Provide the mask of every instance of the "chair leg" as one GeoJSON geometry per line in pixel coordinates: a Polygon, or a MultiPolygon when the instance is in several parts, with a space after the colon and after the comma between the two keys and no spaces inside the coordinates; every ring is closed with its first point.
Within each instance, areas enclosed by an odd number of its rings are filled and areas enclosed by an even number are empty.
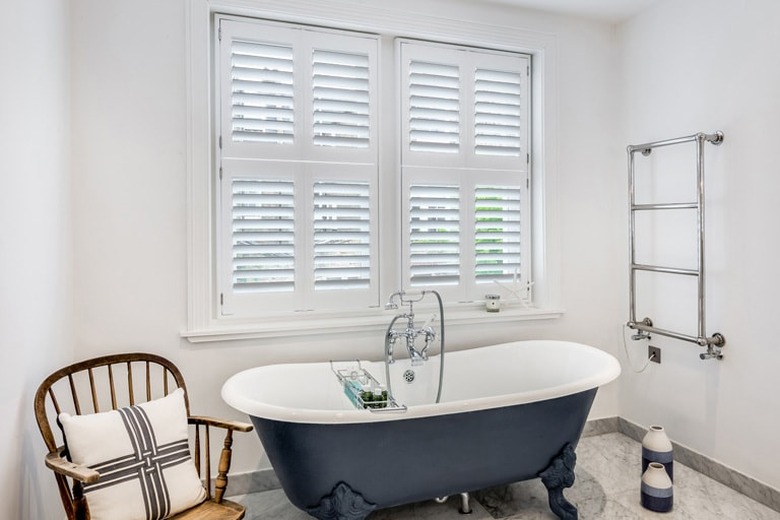
{"type": "Polygon", "coordinates": [[[73,508],[74,518],[77,520],[88,520],[88,515],[87,504],[86,499],[83,495],[83,488],[81,482],[75,480],[73,487],[73,508]]]}
{"type": "Polygon", "coordinates": [[[233,440],[232,437],[232,430],[227,430],[223,448],[221,452],[217,475],[215,485],[215,500],[217,503],[221,503],[228,483],[228,475],[231,463],[232,452],[231,448],[233,440]]]}

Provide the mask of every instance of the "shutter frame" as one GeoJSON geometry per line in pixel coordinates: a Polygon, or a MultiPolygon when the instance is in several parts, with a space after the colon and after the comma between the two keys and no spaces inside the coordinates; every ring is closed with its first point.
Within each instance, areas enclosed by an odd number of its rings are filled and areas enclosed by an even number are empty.
{"type": "MultiPolygon", "coordinates": [[[[529,56],[443,44],[431,44],[401,40],[399,44],[401,57],[402,125],[402,192],[404,196],[404,232],[406,264],[403,269],[405,283],[412,285],[435,285],[438,278],[445,281],[447,274],[446,267],[451,258],[456,258],[460,276],[451,276],[452,285],[443,287],[447,299],[459,301],[480,301],[492,282],[511,283],[519,279],[527,283],[530,272],[530,214],[527,154],[529,143],[529,56]],[[459,69],[459,119],[458,153],[438,153],[414,148],[409,131],[414,128],[410,121],[420,109],[411,99],[412,88],[408,86],[418,63],[437,63],[459,69]],[[421,185],[458,187],[459,192],[457,237],[443,234],[440,242],[428,247],[416,240],[414,196],[421,185]],[[447,248],[456,243],[460,257],[447,248]],[[439,261],[444,267],[431,267],[439,261]],[[497,206],[491,209],[488,200],[497,206]]],[[[432,131],[447,127],[431,124],[432,131]]],[[[435,218],[435,211],[429,208],[427,213],[435,218]]],[[[426,75],[432,84],[436,75],[426,75]]]]}
{"type": "Polygon", "coordinates": [[[218,54],[220,131],[222,144],[218,147],[220,170],[217,249],[217,286],[220,296],[219,315],[227,319],[248,319],[310,310],[333,311],[349,307],[362,308],[379,304],[376,261],[378,225],[370,220],[377,208],[378,148],[376,142],[377,67],[378,37],[368,35],[226,16],[219,19],[222,36],[217,44],[218,54]],[[315,208],[315,199],[325,186],[361,186],[360,215],[352,220],[330,214],[334,211],[345,211],[345,201],[332,194],[325,206],[335,202],[342,207],[315,208]],[[279,195],[269,191],[252,195],[232,189],[241,185],[252,186],[259,192],[281,185],[291,192],[292,204],[278,205],[279,195]],[[335,288],[346,297],[333,299],[335,288]]]}

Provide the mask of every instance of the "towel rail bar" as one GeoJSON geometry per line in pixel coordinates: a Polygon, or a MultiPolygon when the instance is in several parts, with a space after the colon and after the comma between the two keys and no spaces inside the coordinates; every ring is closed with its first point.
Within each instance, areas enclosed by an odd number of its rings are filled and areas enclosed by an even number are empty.
{"type": "Polygon", "coordinates": [[[710,142],[716,145],[721,144],[724,138],[723,132],[718,131],[712,134],[699,133],[688,136],[652,142],[635,145],[629,145],[627,150],[631,153],[638,151],[642,152],[643,155],[648,155],[652,149],[667,146],[685,143],[695,141],[700,142],[705,141],[710,142]]]}
{"type": "Polygon", "coordinates": [[[690,203],[677,203],[655,204],[639,204],[633,205],[631,209],[635,211],[652,210],[667,210],[690,209],[696,209],[699,205],[695,202],[690,203]]]}
{"type": "Polygon", "coordinates": [[[720,346],[726,343],[722,334],[716,333],[711,337],[699,337],[687,334],[675,332],[644,324],[643,322],[634,322],[628,324],[629,328],[646,332],[665,336],[689,342],[695,343],[701,346],[706,346],[710,344],[720,346]]]}
{"type": "Polygon", "coordinates": [[[631,269],[645,271],[672,274],[678,274],[692,276],[700,276],[700,271],[693,269],[689,269],[659,266],[640,264],[632,264],[631,269]]]}

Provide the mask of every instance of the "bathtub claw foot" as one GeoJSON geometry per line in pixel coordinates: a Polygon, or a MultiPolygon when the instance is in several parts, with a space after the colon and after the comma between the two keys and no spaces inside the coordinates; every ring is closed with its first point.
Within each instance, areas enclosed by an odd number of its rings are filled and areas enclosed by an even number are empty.
{"type": "Polygon", "coordinates": [[[353,490],[345,482],[340,482],[333,490],[330,495],[324,496],[318,506],[307,508],[307,513],[320,520],[363,520],[372,512],[376,509],[376,505],[365,500],[362,495],[353,490]]]}
{"type": "Polygon", "coordinates": [[[567,443],[559,455],[553,459],[549,467],[539,474],[545,487],[548,491],[549,505],[553,513],[557,515],[561,520],[578,520],[578,513],[576,507],[567,500],[563,494],[563,490],[573,485],[575,478],[574,468],[576,463],[576,455],[571,444],[567,443]]]}

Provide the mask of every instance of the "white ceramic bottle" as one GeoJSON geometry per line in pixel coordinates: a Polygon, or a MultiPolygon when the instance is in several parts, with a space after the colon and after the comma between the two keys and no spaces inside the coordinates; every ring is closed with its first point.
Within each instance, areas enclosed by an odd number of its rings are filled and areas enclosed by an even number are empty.
{"type": "Polygon", "coordinates": [[[662,464],[665,468],[670,480],[674,481],[673,470],[673,449],[672,444],[662,426],[653,425],[649,429],[642,442],[642,473],[644,474],[651,462],[656,462],[662,464]]]}
{"type": "Polygon", "coordinates": [[[642,477],[641,484],[641,505],[646,509],[657,512],[667,512],[671,510],[673,506],[673,484],[662,463],[651,462],[642,477]]]}

